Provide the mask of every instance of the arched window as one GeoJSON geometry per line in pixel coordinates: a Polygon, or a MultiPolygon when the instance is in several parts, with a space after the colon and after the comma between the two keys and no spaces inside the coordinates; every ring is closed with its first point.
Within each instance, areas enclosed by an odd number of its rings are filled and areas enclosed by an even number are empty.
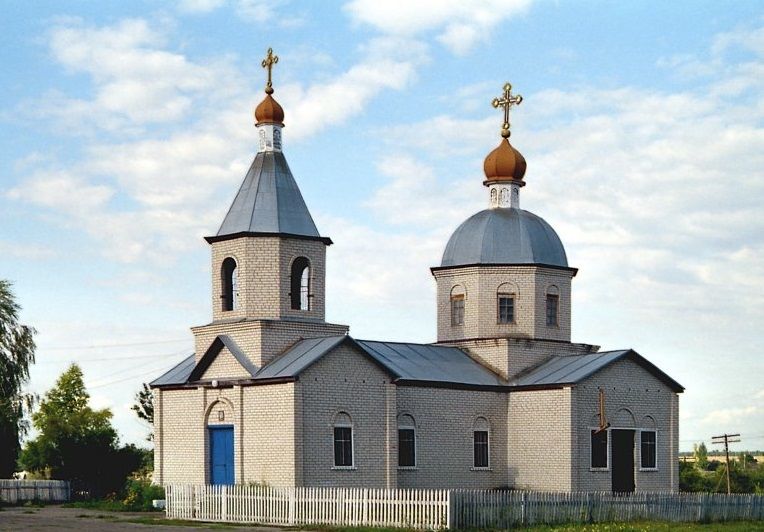
{"type": "Polygon", "coordinates": [[[223,311],[229,311],[236,310],[238,306],[238,285],[237,262],[231,257],[227,257],[223,262],[221,268],[222,293],[221,295],[223,311]]]}
{"type": "Polygon", "coordinates": [[[547,288],[546,295],[546,325],[555,327],[559,325],[559,291],[558,286],[552,285],[547,288]]]}
{"type": "Polygon", "coordinates": [[[509,283],[502,283],[497,290],[497,323],[502,324],[510,324],[515,323],[515,309],[517,292],[513,284],[509,283]]]}
{"type": "Polygon", "coordinates": [[[465,290],[463,286],[459,285],[455,285],[452,289],[450,295],[451,323],[452,326],[458,326],[463,325],[464,321],[465,301],[465,290]]]}
{"type": "Polygon", "coordinates": [[[291,308],[295,310],[310,310],[310,263],[308,259],[304,257],[299,257],[292,263],[291,274],[291,308]]]}
{"type": "Polygon", "coordinates": [[[334,451],[334,467],[350,468],[354,466],[353,457],[353,427],[351,418],[346,412],[339,412],[335,417],[333,427],[334,451]]]}
{"type": "Polygon", "coordinates": [[[490,467],[489,454],[490,456],[490,426],[487,419],[483,417],[478,417],[475,421],[473,428],[473,468],[478,469],[486,469],[490,467]]]}
{"type": "Polygon", "coordinates": [[[407,414],[401,414],[398,418],[398,467],[416,467],[416,430],[414,418],[407,414]]]}

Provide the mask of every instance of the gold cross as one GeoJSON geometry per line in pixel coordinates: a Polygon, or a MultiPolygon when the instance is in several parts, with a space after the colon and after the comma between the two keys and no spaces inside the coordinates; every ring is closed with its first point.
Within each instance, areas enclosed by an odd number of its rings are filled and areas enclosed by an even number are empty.
{"type": "Polygon", "coordinates": [[[523,99],[521,95],[512,95],[511,91],[512,87],[511,83],[506,83],[503,87],[504,93],[502,99],[494,98],[491,105],[495,108],[503,107],[504,113],[504,121],[502,129],[502,137],[507,138],[511,135],[509,129],[510,128],[509,117],[510,108],[514,105],[519,105],[523,99]]]}
{"type": "Polygon", "coordinates": [[[261,62],[262,67],[267,69],[268,74],[265,92],[268,94],[273,94],[272,81],[272,68],[279,60],[278,56],[274,55],[272,48],[268,48],[266,58],[261,62]]]}

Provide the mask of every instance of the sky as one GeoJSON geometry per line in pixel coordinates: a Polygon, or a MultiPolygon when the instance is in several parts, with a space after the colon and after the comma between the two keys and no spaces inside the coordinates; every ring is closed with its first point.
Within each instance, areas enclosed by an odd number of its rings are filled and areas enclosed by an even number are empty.
{"type": "Polygon", "coordinates": [[[0,27],[0,276],[12,280],[23,322],[37,329],[37,359],[28,389],[42,395],[72,361],[81,365],[94,407],[111,409],[122,442],[144,445],[148,427],[129,409],[139,388],[193,352],[191,327],[211,321],[210,251],[202,236],[214,235],[253,158],[257,144],[251,111],[263,97],[264,71],[259,64],[270,46],[281,59],[274,69],[274,95],[285,109],[284,152],[321,234],[335,241],[328,250],[327,321],[348,324],[355,338],[423,342],[435,341],[435,285],[428,268],[438,265],[448,237],[465,218],[487,206],[482,160],[498,144],[502,115],[489,104],[508,80],[525,100],[512,111],[512,143],[529,161],[520,205],[549,221],[563,240],[571,266],[580,269],[573,282],[573,341],[600,345],[604,349],[634,348],[686,387],[680,399],[680,449],[726,432],[742,434],[740,449],[764,449],[764,364],[761,350],[764,313],[764,6],[758,1],[633,2],[522,0],[337,1],[187,0],[167,2],[135,1],[7,2],[0,27]]]}

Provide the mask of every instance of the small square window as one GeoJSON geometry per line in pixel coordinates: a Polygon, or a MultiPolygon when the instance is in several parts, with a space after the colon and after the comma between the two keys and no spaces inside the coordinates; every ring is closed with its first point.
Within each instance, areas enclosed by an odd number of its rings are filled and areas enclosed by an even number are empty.
{"type": "Polygon", "coordinates": [[[503,324],[509,324],[514,323],[515,319],[514,314],[514,296],[510,294],[498,294],[498,323],[503,324]]]}
{"type": "Polygon", "coordinates": [[[656,454],[656,431],[642,431],[640,439],[641,441],[641,468],[646,469],[654,469],[657,467],[656,454]]]}
{"type": "Polygon", "coordinates": [[[554,294],[547,294],[546,299],[546,326],[558,326],[558,316],[559,296],[554,294]]]}
{"type": "Polygon", "coordinates": [[[607,430],[598,431],[593,429],[591,432],[591,468],[601,468],[603,469],[608,467],[608,459],[607,455],[608,445],[608,434],[607,430]]]}
{"type": "Polygon", "coordinates": [[[463,325],[464,319],[464,296],[460,295],[461,296],[453,296],[451,299],[451,324],[456,326],[459,325],[463,325]]]}
{"type": "Polygon", "coordinates": [[[225,411],[223,410],[219,410],[218,413],[218,421],[223,422],[221,421],[225,421],[225,411]]]}

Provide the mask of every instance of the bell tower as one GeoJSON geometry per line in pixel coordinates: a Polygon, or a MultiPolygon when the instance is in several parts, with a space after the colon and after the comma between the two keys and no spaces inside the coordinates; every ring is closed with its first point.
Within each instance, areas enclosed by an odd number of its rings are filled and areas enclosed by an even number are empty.
{"type": "Polygon", "coordinates": [[[261,64],[268,72],[264,98],[254,111],[258,146],[256,155],[217,233],[204,239],[211,245],[212,257],[211,274],[212,324],[193,329],[197,339],[197,360],[218,334],[226,334],[232,337],[257,367],[264,364],[288,345],[301,338],[346,334],[348,327],[325,323],[326,248],[333,243],[330,238],[320,235],[284,156],[282,142],[282,131],[284,127],[284,110],[273,97],[272,68],[279,60],[270,48],[261,64]],[[246,344],[253,344],[255,349],[245,349],[246,344]]]}

